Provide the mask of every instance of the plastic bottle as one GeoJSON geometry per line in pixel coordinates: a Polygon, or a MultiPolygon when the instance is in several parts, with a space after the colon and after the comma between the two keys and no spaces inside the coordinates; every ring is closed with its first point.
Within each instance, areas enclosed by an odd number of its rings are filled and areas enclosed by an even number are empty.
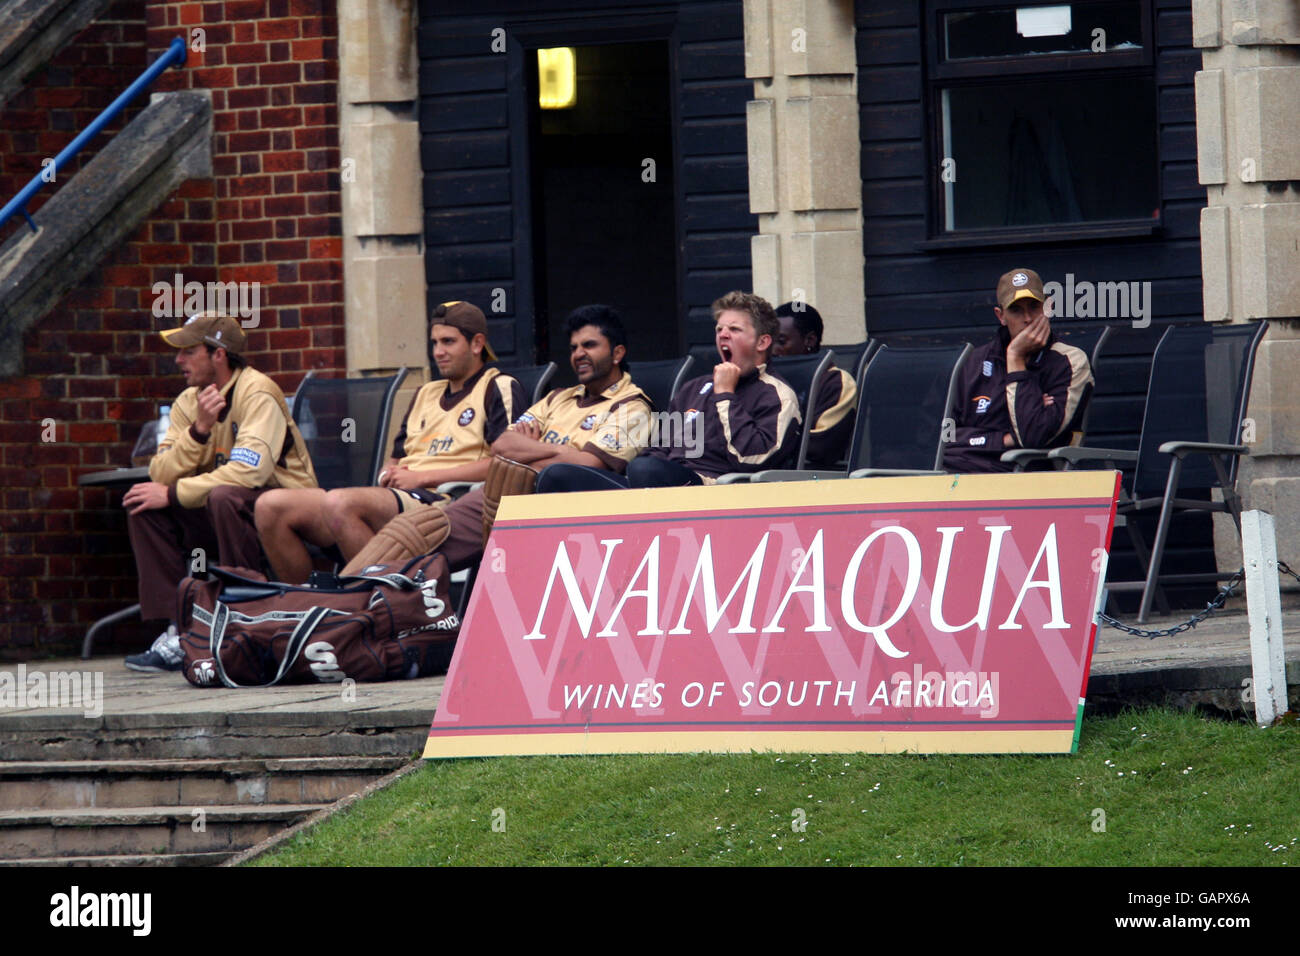
{"type": "Polygon", "coordinates": [[[170,427],[170,419],[171,405],[162,405],[160,409],[160,413],[156,430],[156,435],[157,443],[160,444],[166,436],[170,427]]]}

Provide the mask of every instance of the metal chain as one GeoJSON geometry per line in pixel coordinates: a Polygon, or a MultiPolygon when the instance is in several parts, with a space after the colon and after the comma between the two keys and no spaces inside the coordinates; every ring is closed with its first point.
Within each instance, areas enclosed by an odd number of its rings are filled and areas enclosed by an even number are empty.
{"type": "MultiPolygon", "coordinates": [[[[1216,595],[1207,605],[1205,609],[1186,621],[1166,629],[1150,630],[1132,627],[1121,622],[1101,611],[1097,612],[1097,619],[1102,623],[1130,634],[1151,639],[1170,636],[1192,629],[1215,612],[1223,607],[1229,597],[1234,595],[1237,585],[1241,583],[1244,573],[1244,567],[1233,574],[1216,595]]],[[[1283,563],[1278,561],[1278,568],[1300,580],[1299,576],[1283,563]]]]}
{"type": "Polygon", "coordinates": [[[1276,565],[1280,571],[1294,578],[1298,581],[1300,581],[1300,574],[1293,570],[1284,562],[1279,560],[1276,565]]]}

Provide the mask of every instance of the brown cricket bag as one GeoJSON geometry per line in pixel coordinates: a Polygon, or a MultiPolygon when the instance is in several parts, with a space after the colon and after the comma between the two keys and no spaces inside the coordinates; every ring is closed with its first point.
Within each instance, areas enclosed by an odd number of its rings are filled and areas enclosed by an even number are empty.
{"type": "Polygon", "coordinates": [[[448,566],[441,554],[420,555],[403,563],[365,568],[366,573],[336,578],[327,575],[327,586],[297,586],[267,581],[258,573],[241,568],[209,567],[207,579],[186,578],[179,586],[179,622],[186,680],[197,686],[262,687],[291,683],[392,680],[446,673],[460,624],[449,597],[448,566]]]}

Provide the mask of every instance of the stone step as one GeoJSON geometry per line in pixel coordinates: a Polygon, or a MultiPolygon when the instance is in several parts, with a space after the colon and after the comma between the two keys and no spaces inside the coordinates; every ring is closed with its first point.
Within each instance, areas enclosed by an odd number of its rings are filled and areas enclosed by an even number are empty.
{"type": "Polygon", "coordinates": [[[0,717],[0,752],[8,761],[45,761],[380,756],[410,757],[420,752],[427,737],[432,711],[428,709],[374,712],[268,712],[134,713],[87,718],[69,714],[30,713],[0,717]]]}
{"type": "Polygon", "coordinates": [[[405,756],[321,757],[266,759],[138,760],[0,762],[0,810],[104,808],[159,806],[196,808],[217,805],[289,804],[330,803],[356,791],[371,780],[406,763],[405,756]]]}
{"type": "Polygon", "coordinates": [[[282,829],[323,808],[326,804],[260,804],[250,806],[214,805],[201,808],[201,816],[188,808],[158,807],[94,808],[70,810],[29,809],[0,811],[0,859],[69,858],[234,851],[250,847],[282,829]]]}
{"type": "Polygon", "coordinates": [[[49,857],[30,857],[10,860],[0,859],[0,867],[150,867],[194,867],[217,866],[236,856],[236,851],[212,851],[208,852],[87,856],[49,857]]]}

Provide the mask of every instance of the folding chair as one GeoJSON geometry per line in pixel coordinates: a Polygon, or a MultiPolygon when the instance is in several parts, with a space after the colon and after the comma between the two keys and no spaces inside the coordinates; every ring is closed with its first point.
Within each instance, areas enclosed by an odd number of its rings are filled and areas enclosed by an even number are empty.
{"type": "Polygon", "coordinates": [[[375,484],[386,457],[385,441],[395,395],[408,370],[404,366],[392,376],[342,379],[311,377],[304,380],[295,394],[291,412],[307,444],[320,488],[327,490],[343,487],[363,487],[375,484]]]}
{"type": "Polygon", "coordinates": [[[1107,582],[1108,591],[1142,591],[1138,622],[1146,623],[1160,584],[1216,582],[1231,575],[1217,572],[1160,575],[1171,518],[1181,512],[1223,511],[1231,515],[1240,533],[1240,501],[1235,485],[1240,456],[1249,454],[1249,447],[1240,441],[1247,407],[1256,351],[1267,330],[1267,322],[1234,325],[1169,327],[1161,338],[1153,359],[1138,451],[1081,447],[1054,448],[1048,457],[1072,462],[1100,461],[1113,468],[1115,463],[1132,462],[1135,466],[1127,489],[1123,489],[1119,509],[1146,571],[1145,581],[1107,582]],[[1159,505],[1159,519],[1149,557],[1135,523],[1128,516],[1159,505]],[[1211,493],[1221,490],[1223,501],[1214,501],[1211,493]]]}
{"type": "Polygon", "coordinates": [[[649,397],[656,410],[665,411],[669,409],[672,398],[680,387],[690,376],[690,372],[694,363],[690,355],[681,358],[656,361],[636,362],[631,371],[633,382],[649,397]]]}
{"type": "Polygon", "coordinates": [[[855,383],[860,385],[863,372],[870,359],[882,344],[879,339],[869,339],[862,342],[845,345],[822,345],[834,353],[836,366],[848,372],[853,378],[855,383]]]}
{"type": "Polygon", "coordinates": [[[548,385],[555,375],[557,370],[557,364],[552,361],[542,365],[507,368],[500,368],[501,372],[515,378],[520,384],[531,406],[541,399],[546,393],[548,385]]]}
{"type": "MultiPolygon", "coordinates": [[[[1057,339],[1063,343],[1080,349],[1087,354],[1095,383],[1098,379],[1098,370],[1101,364],[1105,344],[1112,331],[1111,325],[1057,333],[1057,339]]],[[[1013,464],[1015,472],[1022,472],[1033,463],[1047,460],[1049,449],[1029,449],[1022,448],[1008,450],[1001,455],[1001,461],[1013,464]]],[[[1071,443],[1079,446],[1083,442],[1092,408],[1091,399],[1080,421],[1080,428],[1071,443]]],[[[1064,468],[1065,462],[1053,462],[1060,468],[1064,468]]]]}
{"type": "Polygon", "coordinates": [[[972,347],[964,342],[959,346],[923,348],[897,348],[882,344],[866,367],[859,392],[855,430],[850,448],[848,472],[821,470],[793,471],[775,470],[756,473],[752,481],[819,480],[895,475],[939,474],[942,468],[944,419],[948,417],[960,369],[972,347]]]}

